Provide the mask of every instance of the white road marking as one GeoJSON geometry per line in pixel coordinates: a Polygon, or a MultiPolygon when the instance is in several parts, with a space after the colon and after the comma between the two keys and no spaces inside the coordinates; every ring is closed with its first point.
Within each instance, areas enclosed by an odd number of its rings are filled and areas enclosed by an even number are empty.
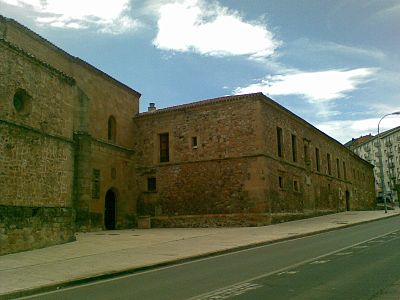
{"type": "Polygon", "coordinates": [[[343,256],[352,254],[354,252],[349,251],[351,252],[342,252],[335,254],[338,256],[343,256]]]}
{"type": "MultiPolygon", "coordinates": [[[[96,285],[118,280],[123,278],[139,276],[145,274],[178,267],[184,265],[210,260],[220,257],[234,255],[238,253],[245,252],[274,245],[292,242],[298,240],[309,238],[311,236],[303,236],[295,239],[273,242],[263,245],[253,247],[218,255],[202,258],[172,265],[140,272],[125,275],[102,280],[79,285],[42,293],[19,298],[17,299],[30,299],[39,297],[43,295],[47,295],[64,291],[78,289],[84,287],[96,285]]],[[[296,268],[299,266],[309,263],[317,259],[322,258],[353,248],[365,248],[369,247],[361,245],[375,239],[398,233],[399,229],[396,229],[391,232],[378,236],[372,238],[325,254],[309,259],[300,262],[280,269],[259,275],[226,287],[223,289],[236,285],[249,282],[260,279],[285,271],[296,268]]],[[[196,300],[203,295],[209,294],[209,292],[187,299],[190,300],[196,300]]],[[[326,233],[326,231],[312,235],[314,237],[326,233]]],[[[221,290],[219,289],[215,291],[221,290]]]]}
{"type": "Polygon", "coordinates": [[[198,300],[215,300],[226,299],[241,295],[249,291],[262,287],[262,285],[253,283],[241,283],[243,284],[238,284],[227,288],[215,291],[208,294],[206,294],[199,298],[195,298],[198,300]]]}
{"type": "Polygon", "coordinates": [[[309,264],[315,265],[313,264],[324,264],[332,260],[316,260],[318,261],[314,261],[309,264]]]}

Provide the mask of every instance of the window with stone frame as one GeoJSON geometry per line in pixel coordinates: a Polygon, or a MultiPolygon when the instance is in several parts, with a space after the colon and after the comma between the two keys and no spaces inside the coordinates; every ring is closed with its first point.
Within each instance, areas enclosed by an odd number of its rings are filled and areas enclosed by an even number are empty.
{"type": "Polygon", "coordinates": [[[160,162],[169,162],[169,133],[164,133],[159,135],[160,154],[160,162]]]}
{"type": "Polygon", "coordinates": [[[277,151],[278,157],[283,157],[283,132],[282,128],[278,127],[277,128],[277,151]]]}
{"type": "Polygon", "coordinates": [[[156,179],[155,177],[151,177],[147,178],[147,191],[151,192],[155,192],[157,190],[156,179]]]}
{"type": "Polygon", "coordinates": [[[321,168],[320,167],[320,155],[319,148],[315,148],[315,152],[316,166],[316,170],[319,172],[321,168]]]}
{"type": "Polygon", "coordinates": [[[297,136],[293,134],[291,135],[292,149],[292,158],[293,162],[297,162],[297,136]]]}

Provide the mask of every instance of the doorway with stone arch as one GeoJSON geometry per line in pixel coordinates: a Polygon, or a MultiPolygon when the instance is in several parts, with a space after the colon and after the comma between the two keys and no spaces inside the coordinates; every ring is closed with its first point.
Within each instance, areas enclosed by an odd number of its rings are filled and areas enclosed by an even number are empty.
{"type": "Polygon", "coordinates": [[[112,230],[116,229],[116,194],[113,189],[109,189],[106,194],[105,198],[104,217],[104,226],[106,230],[112,230]]]}

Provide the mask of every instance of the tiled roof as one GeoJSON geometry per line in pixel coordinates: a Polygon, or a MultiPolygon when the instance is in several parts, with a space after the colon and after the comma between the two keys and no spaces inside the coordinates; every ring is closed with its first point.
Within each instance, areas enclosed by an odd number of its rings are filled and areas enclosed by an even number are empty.
{"type": "Polygon", "coordinates": [[[185,104],[173,106],[155,110],[156,111],[144,112],[139,114],[138,117],[143,116],[150,115],[167,112],[172,111],[182,110],[201,106],[217,104],[219,103],[233,101],[242,99],[246,98],[265,97],[262,93],[252,93],[250,94],[234,95],[215,98],[197,101],[185,104]]]}

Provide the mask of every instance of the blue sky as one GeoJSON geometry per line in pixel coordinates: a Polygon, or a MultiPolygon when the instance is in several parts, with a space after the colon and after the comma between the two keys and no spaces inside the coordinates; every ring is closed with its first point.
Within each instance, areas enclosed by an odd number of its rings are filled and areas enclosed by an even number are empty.
{"type": "MultiPolygon", "coordinates": [[[[17,20],[68,52],[85,60],[141,93],[141,111],[145,111],[149,102],[155,102],[158,108],[227,95],[255,92],[262,92],[328,134],[341,142],[369,133],[376,134],[379,118],[385,114],[400,110],[400,0],[298,0],[167,0],[150,0],[146,1],[128,0],[103,1],[99,0],[0,0],[0,14],[17,20]]],[[[400,125],[400,117],[387,117],[381,125],[384,130],[400,125]]]]}

